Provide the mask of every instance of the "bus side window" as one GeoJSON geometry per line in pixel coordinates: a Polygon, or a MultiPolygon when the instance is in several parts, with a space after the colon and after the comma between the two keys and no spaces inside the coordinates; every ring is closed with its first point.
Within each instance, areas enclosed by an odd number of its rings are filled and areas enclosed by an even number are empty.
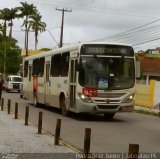
{"type": "Polygon", "coordinates": [[[39,59],[39,64],[40,62],[39,69],[39,76],[42,77],[43,77],[44,73],[44,68],[45,58],[43,57],[39,59]]]}
{"type": "Polygon", "coordinates": [[[32,72],[33,70],[32,75],[37,75],[38,77],[39,73],[39,65],[40,67],[39,63],[39,59],[37,58],[38,59],[34,59],[33,62],[33,68],[32,72]]]}
{"type": "Polygon", "coordinates": [[[28,75],[28,61],[25,61],[24,66],[24,77],[27,77],[28,75]]]}
{"type": "Polygon", "coordinates": [[[29,81],[31,81],[32,71],[32,67],[33,66],[29,65],[29,81]]]}
{"type": "Polygon", "coordinates": [[[56,77],[60,76],[61,74],[61,54],[57,54],[53,56],[52,55],[51,64],[51,76],[56,77]]]}
{"type": "Polygon", "coordinates": [[[61,76],[66,77],[64,76],[68,76],[69,62],[69,52],[65,53],[62,53],[62,57],[61,66],[61,76]]]}
{"type": "Polygon", "coordinates": [[[53,66],[54,67],[53,63],[54,61],[54,56],[52,56],[51,59],[51,63],[50,76],[52,77],[54,73],[53,70],[54,70],[53,66]]]}

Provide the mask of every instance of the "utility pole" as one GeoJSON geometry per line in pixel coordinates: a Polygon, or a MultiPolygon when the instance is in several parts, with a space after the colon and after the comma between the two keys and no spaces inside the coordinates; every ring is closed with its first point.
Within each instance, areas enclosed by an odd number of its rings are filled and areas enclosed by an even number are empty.
{"type": "Polygon", "coordinates": [[[61,28],[60,41],[59,47],[62,47],[63,45],[63,32],[64,18],[64,12],[72,12],[72,10],[68,10],[63,8],[64,9],[60,9],[56,8],[56,10],[62,11],[62,17],[61,28]]]}

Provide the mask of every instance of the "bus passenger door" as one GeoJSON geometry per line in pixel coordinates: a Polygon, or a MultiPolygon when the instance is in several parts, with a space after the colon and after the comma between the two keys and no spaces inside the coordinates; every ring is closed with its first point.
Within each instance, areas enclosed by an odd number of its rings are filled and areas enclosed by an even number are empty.
{"type": "Polygon", "coordinates": [[[71,108],[75,107],[75,103],[76,91],[76,77],[75,64],[77,60],[78,59],[73,59],[75,58],[71,59],[70,66],[70,83],[69,88],[70,86],[69,91],[70,89],[69,96],[69,100],[70,106],[71,108]]]}
{"type": "Polygon", "coordinates": [[[45,100],[44,101],[46,105],[49,105],[50,103],[50,80],[49,75],[50,77],[49,73],[50,75],[50,63],[45,63],[45,78],[43,79],[45,79],[44,83],[45,87],[45,89],[44,93],[45,91],[44,96],[45,100]]]}

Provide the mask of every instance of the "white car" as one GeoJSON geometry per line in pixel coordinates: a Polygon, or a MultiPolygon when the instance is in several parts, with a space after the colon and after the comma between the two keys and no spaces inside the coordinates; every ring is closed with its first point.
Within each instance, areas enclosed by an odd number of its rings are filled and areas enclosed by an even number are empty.
{"type": "Polygon", "coordinates": [[[21,88],[22,82],[22,77],[17,75],[11,75],[7,76],[7,77],[5,81],[5,84],[4,84],[6,92],[12,92],[10,91],[15,92],[19,92],[21,88]]]}

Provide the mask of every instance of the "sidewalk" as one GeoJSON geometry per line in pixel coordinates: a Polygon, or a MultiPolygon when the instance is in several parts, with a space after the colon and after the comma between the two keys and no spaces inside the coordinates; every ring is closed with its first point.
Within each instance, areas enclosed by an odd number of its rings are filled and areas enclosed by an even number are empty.
{"type": "Polygon", "coordinates": [[[0,158],[6,159],[5,155],[9,155],[9,157],[7,156],[7,159],[11,159],[10,158],[15,159],[24,158],[22,159],[30,158],[34,158],[39,159],[44,158],[46,159],[53,158],[53,155],[55,159],[64,158],[71,158],[76,156],[73,154],[77,152],[75,151],[70,148],[66,146],[64,146],[60,141],[60,145],[54,145],[54,137],[44,133],[40,134],[37,133],[38,129],[35,127],[31,125],[25,126],[24,124],[24,120],[20,119],[14,119],[14,115],[12,114],[8,115],[6,111],[0,111],[0,154],[0,158]],[[9,153],[10,154],[5,154],[5,153],[9,153]],[[25,155],[25,157],[21,156],[25,155]]]}
{"type": "Polygon", "coordinates": [[[141,106],[135,106],[135,110],[138,111],[143,111],[147,113],[147,112],[151,114],[153,113],[155,115],[159,115],[160,109],[159,111],[159,106],[157,106],[150,108],[145,107],[141,106]]]}

